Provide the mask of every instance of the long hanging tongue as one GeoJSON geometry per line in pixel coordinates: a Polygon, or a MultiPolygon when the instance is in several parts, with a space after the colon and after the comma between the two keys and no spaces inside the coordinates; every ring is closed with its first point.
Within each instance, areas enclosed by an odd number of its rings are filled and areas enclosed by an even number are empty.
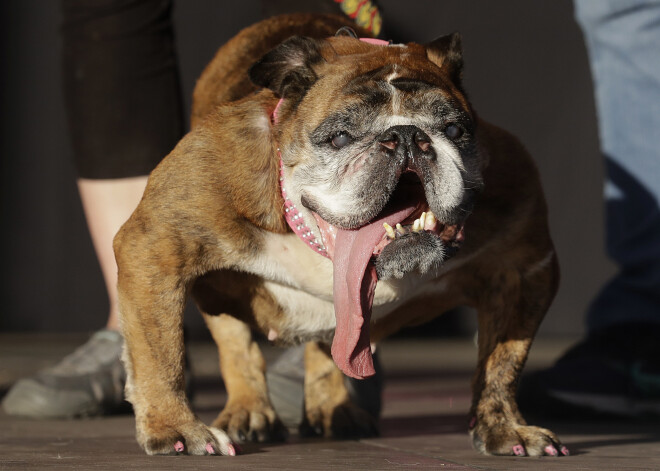
{"type": "Polygon", "coordinates": [[[383,223],[386,222],[392,226],[403,221],[415,210],[415,206],[406,206],[354,230],[337,229],[334,257],[334,298],[336,321],[335,335],[332,345],[332,356],[338,367],[348,376],[361,379],[375,374],[371,352],[369,328],[373,299],[377,278],[375,266],[370,262],[374,248],[384,234],[383,223]]]}

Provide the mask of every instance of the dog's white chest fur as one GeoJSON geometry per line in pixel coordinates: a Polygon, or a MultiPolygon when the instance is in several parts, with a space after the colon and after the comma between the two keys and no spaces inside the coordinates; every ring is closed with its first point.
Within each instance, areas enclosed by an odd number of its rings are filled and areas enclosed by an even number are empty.
{"type": "MultiPolygon", "coordinates": [[[[280,328],[292,336],[309,337],[335,330],[335,318],[333,300],[333,265],[330,260],[313,252],[294,234],[281,234],[267,233],[264,237],[264,251],[243,268],[266,279],[265,286],[284,311],[286,320],[280,328]]],[[[375,291],[372,315],[372,321],[376,321],[424,290],[424,283],[420,283],[420,278],[410,274],[402,280],[379,281],[375,291]]]]}

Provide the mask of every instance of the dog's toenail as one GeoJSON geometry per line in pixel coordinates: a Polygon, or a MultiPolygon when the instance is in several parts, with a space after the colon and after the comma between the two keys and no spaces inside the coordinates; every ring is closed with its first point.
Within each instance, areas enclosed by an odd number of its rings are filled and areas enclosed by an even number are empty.
{"type": "Polygon", "coordinates": [[[558,455],[558,451],[557,450],[554,446],[550,445],[548,445],[544,450],[546,454],[550,455],[551,456],[556,456],[558,455]]]}

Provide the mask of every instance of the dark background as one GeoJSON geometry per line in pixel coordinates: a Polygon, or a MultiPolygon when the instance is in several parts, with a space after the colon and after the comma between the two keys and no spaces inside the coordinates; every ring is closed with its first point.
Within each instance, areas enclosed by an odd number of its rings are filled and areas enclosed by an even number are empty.
{"type": "MultiPolygon", "coordinates": [[[[573,4],[567,0],[507,0],[495,1],[381,0],[389,36],[396,40],[427,41],[456,30],[463,34],[466,89],[481,116],[517,134],[537,160],[548,199],[552,232],[559,253],[563,276],[559,294],[541,329],[541,335],[574,335],[582,332],[584,310],[602,282],[613,272],[603,252],[602,215],[602,164],[598,149],[591,81],[581,33],[573,18],[573,4]]],[[[60,76],[59,2],[48,0],[12,0],[0,2],[1,37],[2,169],[2,310],[0,314],[0,331],[92,331],[104,325],[108,309],[105,290],[86,227],[76,186],[64,115],[60,76]]],[[[178,2],[175,11],[178,49],[187,110],[195,80],[219,46],[244,26],[260,19],[261,7],[257,0],[227,1],[197,0],[178,2]]],[[[192,313],[187,320],[193,332],[201,332],[201,321],[192,313]]]]}

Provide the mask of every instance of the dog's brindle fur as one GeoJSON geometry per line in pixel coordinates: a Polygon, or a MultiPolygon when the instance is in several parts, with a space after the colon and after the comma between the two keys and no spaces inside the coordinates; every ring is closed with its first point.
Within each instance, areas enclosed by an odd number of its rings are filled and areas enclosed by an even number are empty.
{"type": "MultiPolygon", "coordinates": [[[[265,379],[265,363],[250,330],[278,332],[282,343],[309,340],[305,360],[305,413],[307,425],[329,436],[367,436],[374,433],[375,420],[350,402],[340,373],[332,361],[325,343],[332,338],[316,308],[332,302],[325,293],[332,293],[330,262],[315,254],[292,234],[283,218],[276,142],[286,141],[286,119],[294,104],[281,110],[283,125],[273,130],[269,118],[279,98],[270,89],[257,90],[247,79],[246,70],[272,47],[293,34],[327,39],[348,20],[342,18],[295,15],[270,20],[246,29],[221,48],[196,85],[194,100],[192,130],[151,174],[142,202],[115,239],[123,333],[126,341],[125,360],[129,375],[127,391],[135,410],[138,442],[150,454],[170,454],[183,444],[188,454],[229,453],[225,434],[202,423],[191,410],[184,392],[184,359],[182,313],[189,294],[195,299],[218,346],[222,373],[228,392],[228,402],[212,426],[224,430],[234,441],[283,439],[284,429],[270,404],[265,379]],[[285,252],[276,263],[285,274],[297,270],[325,275],[305,285],[259,263],[260,253],[285,252]],[[315,325],[307,326],[306,320],[289,314],[306,308],[315,325]]],[[[507,132],[478,119],[478,145],[484,158],[481,169],[485,188],[465,226],[466,243],[412,299],[400,300],[374,318],[370,339],[375,343],[405,326],[424,322],[458,305],[469,305],[478,309],[479,357],[473,384],[470,431],[475,447],[483,453],[510,455],[518,444],[530,455],[555,454],[547,451],[560,445],[558,438],[548,430],[526,425],[515,403],[515,390],[531,341],[556,291],[559,269],[548,232],[546,208],[537,170],[521,144],[507,132]]],[[[460,71],[455,49],[445,39],[428,48],[428,57],[448,79],[457,84],[460,71]]],[[[332,38],[336,52],[366,46],[347,38],[332,38]]],[[[397,48],[388,48],[387,54],[397,54],[397,48]]]]}

